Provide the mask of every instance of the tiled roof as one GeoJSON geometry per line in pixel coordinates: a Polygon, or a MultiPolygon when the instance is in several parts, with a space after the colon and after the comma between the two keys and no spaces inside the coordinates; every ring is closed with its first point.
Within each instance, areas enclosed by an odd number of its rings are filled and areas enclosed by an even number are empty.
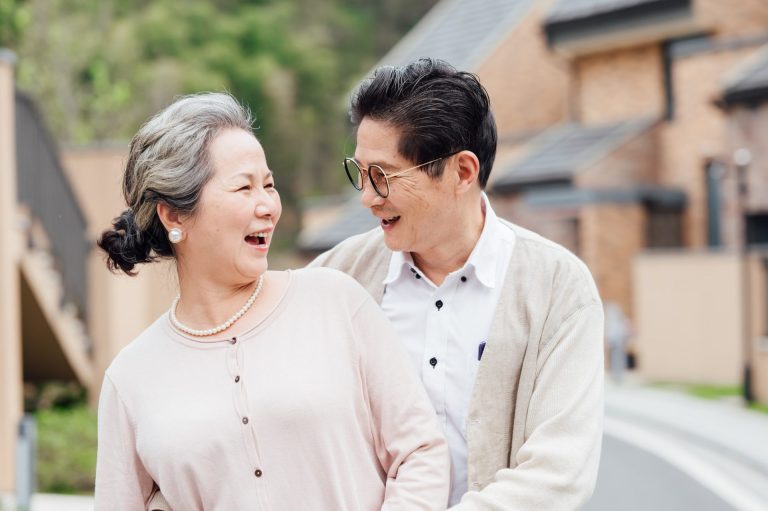
{"type": "Polygon", "coordinates": [[[644,132],[656,122],[649,119],[641,119],[609,124],[587,126],[576,124],[567,124],[554,127],[547,131],[531,142],[532,148],[526,156],[507,167],[498,169],[500,176],[493,182],[493,189],[497,191],[525,185],[561,181],[569,181],[575,173],[606,155],[623,143],[638,134],[644,132]]]}
{"type": "Polygon", "coordinates": [[[662,4],[670,0],[559,0],[546,19],[547,23],[571,21],[622,10],[644,4],[662,4]]]}
{"type": "Polygon", "coordinates": [[[379,61],[378,65],[403,65],[422,57],[431,57],[445,60],[458,69],[466,71],[473,71],[480,61],[523,16],[529,7],[533,4],[533,0],[442,0],[394,47],[379,61]]]}
{"type": "MultiPolygon", "coordinates": [[[[353,194],[344,203],[338,206],[337,211],[333,212],[331,220],[321,227],[315,228],[309,226],[302,230],[297,241],[298,248],[305,251],[318,252],[331,248],[340,242],[351,236],[365,232],[377,226],[380,222],[368,209],[362,206],[359,194],[353,194]]],[[[311,210],[307,214],[312,215],[311,210]]]]}
{"type": "Polygon", "coordinates": [[[722,101],[726,104],[730,104],[742,102],[750,102],[760,100],[768,100],[768,46],[766,46],[753,62],[744,69],[725,89],[722,101]]]}

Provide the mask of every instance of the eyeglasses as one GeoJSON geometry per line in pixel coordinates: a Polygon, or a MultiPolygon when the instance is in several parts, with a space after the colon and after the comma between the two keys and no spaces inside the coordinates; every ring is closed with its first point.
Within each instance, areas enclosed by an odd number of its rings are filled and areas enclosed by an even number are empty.
{"type": "Polygon", "coordinates": [[[365,182],[365,174],[367,174],[370,182],[374,190],[380,197],[385,198],[390,194],[389,179],[400,176],[405,173],[436,162],[449,157],[456,153],[451,154],[402,170],[387,174],[380,166],[375,164],[371,165],[366,169],[362,168],[353,158],[345,158],[343,163],[346,174],[354,188],[359,191],[363,189],[365,182]]]}

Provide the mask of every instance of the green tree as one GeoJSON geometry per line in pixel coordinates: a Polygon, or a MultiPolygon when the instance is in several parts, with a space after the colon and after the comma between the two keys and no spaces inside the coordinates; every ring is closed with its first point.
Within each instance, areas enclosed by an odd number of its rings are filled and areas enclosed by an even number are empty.
{"type": "Polygon", "coordinates": [[[182,3],[169,0],[0,0],[0,42],[19,53],[18,78],[20,87],[34,94],[58,141],[73,144],[129,138],[144,120],[180,94],[209,90],[227,90],[250,107],[256,118],[257,135],[263,144],[284,200],[283,234],[297,229],[296,197],[332,190],[342,182],[338,163],[345,149],[349,150],[346,111],[349,92],[366,71],[434,4],[436,0],[304,0],[284,1],[190,0],[182,3]]]}

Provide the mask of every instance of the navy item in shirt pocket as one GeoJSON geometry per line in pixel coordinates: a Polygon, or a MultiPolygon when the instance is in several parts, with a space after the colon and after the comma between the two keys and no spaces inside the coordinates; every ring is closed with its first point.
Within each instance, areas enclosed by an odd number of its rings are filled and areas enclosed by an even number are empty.
{"type": "Polygon", "coordinates": [[[480,361],[482,357],[485,348],[486,342],[485,340],[478,345],[478,353],[477,357],[478,361],[480,361]]]}

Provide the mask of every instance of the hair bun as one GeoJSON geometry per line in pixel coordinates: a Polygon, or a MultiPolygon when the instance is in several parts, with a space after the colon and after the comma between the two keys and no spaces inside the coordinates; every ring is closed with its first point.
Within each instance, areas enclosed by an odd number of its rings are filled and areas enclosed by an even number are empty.
{"type": "Polygon", "coordinates": [[[108,256],[107,264],[111,271],[121,270],[130,276],[136,274],[132,271],[137,264],[153,261],[151,244],[142,233],[135,221],[132,209],[128,208],[113,220],[113,228],[103,232],[97,244],[108,256]]]}

